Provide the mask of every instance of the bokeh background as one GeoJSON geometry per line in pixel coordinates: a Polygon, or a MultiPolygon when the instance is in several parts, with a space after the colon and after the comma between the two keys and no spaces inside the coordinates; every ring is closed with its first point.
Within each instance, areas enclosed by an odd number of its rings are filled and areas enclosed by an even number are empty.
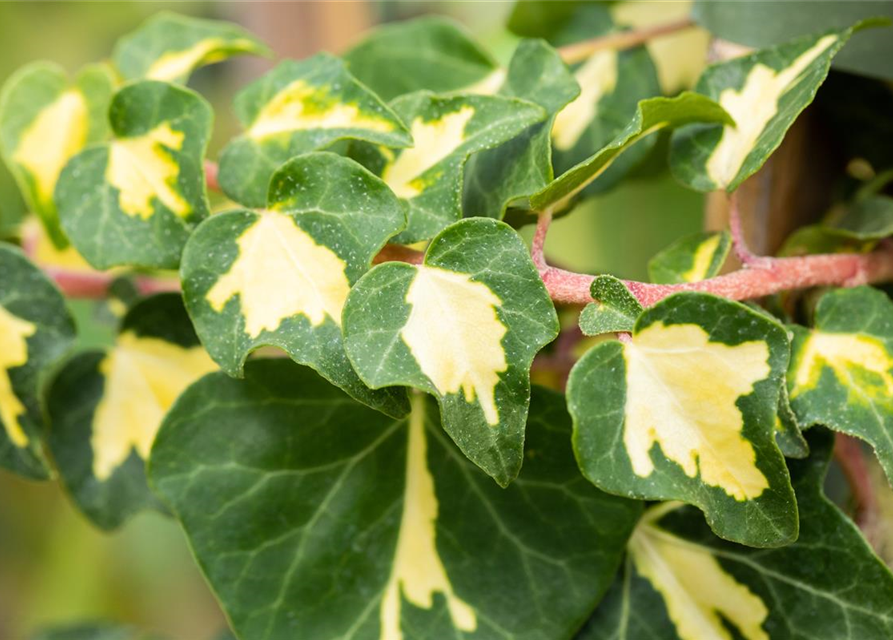
{"type": "MultiPolygon", "coordinates": [[[[192,560],[183,535],[174,522],[154,513],[142,513],[113,535],[98,532],[73,510],[57,483],[28,483],[0,471],[0,640],[25,640],[41,629],[94,620],[127,623],[177,640],[206,640],[225,630],[225,621],[192,560]]],[[[143,19],[165,8],[193,16],[232,20],[255,32],[276,51],[278,58],[303,58],[321,49],[342,52],[375,24],[432,13],[447,14],[466,24],[501,61],[507,61],[517,40],[502,28],[512,2],[387,2],[367,1],[265,2],[0,2],[0,84],[19,66],[38,59],[55,60],[72,72],[84,63],[107,57],[117,37],[135,28],[143,19]]],[[[701,229],[703,219],[703,196],[677,186],[665,170],[665,149],[659,144],[649,160],[612,192],[592,200],[553,226],[547,249],[562,266],[589,272],[605,271],[627,278],[646,279],[646,259],[678,237],[701,229]]],[[[211,156],[237,131],[230,104],[237,89],[269,68],[277,61],[238,59],[197,71],[191,84],[215,105],[216,121],[211,156]]],[[[692,86],[706,59],[707,35],[695,29],[651,44],[665,92],[670,93],[692,86]],[[672,49],[671,57],[660,53],[672,49]]],[[[689,10],[688,2],[631,2],[615,5],[618,21],[636,25],[666,21],[689,10]]],[[[93,303],[77,302],[81,347],[110,342],[112,323],[93,303]]],[[[0,169],[0,236],[19,223],[24,211],[5,169],[0,169]]]]}

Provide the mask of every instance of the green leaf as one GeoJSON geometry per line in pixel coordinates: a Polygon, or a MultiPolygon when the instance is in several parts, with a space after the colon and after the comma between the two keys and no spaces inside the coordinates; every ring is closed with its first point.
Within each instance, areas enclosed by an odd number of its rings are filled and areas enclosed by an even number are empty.
{"type": "Polygon", "coordinates": [[[195,225],[208,215],[208,208],[203,161],[210,134],[213,115],[210,107],[202,97],[188,89],[159,81],[142,81],[126,85],[113,98],[109,113],[114,139],[110,142],[90,147],[73,158],[62,172],[55,194],[62,226],[80,254],[98,270],[120,265],[166,268],[178,267],[183,246],[195,225]]]}
{"type": "Polygon", "coordinates": [[[327,152],[305,154],[288,162],[273,176],[267,210],[262,212],[238,210],[215,215],[199,226],[186,245],[181,271],[185,300],[199,336],[213,358],[227,374],[240,378],[246,358],[254,350],[264,345],[282,348],[294,361],[308,365],[356,399],[397,417],[409,410],[403,389],[372,391],[357,377],[345,354],[341,336],[342,308],[352,285],[369,269],[372,260],[389,238],[405,226],[405,214],[398,200],[382,181],[351,160],[327,152]]]}
{"type": "Polygon", "coordinates": [[[103,65],[90,65],[81,70],[72,84],[63,68],[53,63],[37,62],[22,68],[6,81],[0,94],[0,145],[4,159],[15,179],[31,211],[38,215],[55,245],[62,249],[69,243],[60,227],[54,190],[60,174],[67,161],[89,144],[104,140],[108,134],[107,112],[113,90],[113,80],[110,69],[103,65]]]}
{"type": "Polygon", "coordinates": [[[222,61],[235,55],[250,54],[270,57],[273,53],[251,34],[237,25],[226,22],[194,18],[163,11],[152,16],[133,32],[121,38],[116,45],[112,57],[114,64],[125,80],[146,79],[170,82],[185,83],[194,70],[205,65],[222,61]]]}
{"type": "Polygon", "coordinates": [[[853,29],[843,29],[797,39],[791,42],[707,67],[698,82],[695,91],[719,102],[734,119],[734,124],[695,126],[676,132],[673,137],[670,159],[671,170],[677,179],[690,188],[702,191],[724,189],[731,192],[760,168],[780,144],[786,132],[803,109],[809,105],[827,75],[832,59],[852,34],[853,29]]]}
{"type": "Polygon", "coordinates": [[[150,481],[182,522],[199,563],[239,637],[275,639],[351,637],[361,639],[495,637],[522,640],[569,639],[605,590],[619,562],[620,553],[641,510],[641,505],[608,496],[581,481],[570,456],[568,419],[561,396],[539,389],[534,392],[524,473],[509,489],[500,489],[464,458],[441,430],[435,405],[416,394],[410,417],[395,420],[355,403],[308,370],[285,360],[249,361],[242,382],[213,374],[193,386],[178,402],[159,433],[150,462],[150,481]]]}
{"type": "Polygon", "coordinates": [[[703,232],[683,237],[653,257],[647,265],[651,282],[663,284],[671,284],[700,281],[717,275],[725,262],[731,246],[730,234],[726,231],[717,233],[703,232]]]}
{"type": "Polygon", "coordinates": [[[629,332],[633,330],[636,320],[643,310],[642,306],[621,280],[609,275],[601,275],[594,279],[591,286],[591,296],[599,302],[589,304],[584,307],[579,320],[580,328],[584,335],[591,336],[614,332],[629,332]]]}
{"type": "Polygon", "coordinates": [[[797,542],[779,549],[753,550],[714,537],[696,510],[673,503],[656,506],[646,512],[631,539],[624,570],[577,640],[619,640],[623,638],[648,638],[652,640],[702,640],[706,638],[756,640],[856,640],[893,637],[893,577],[849,519],[823,494],[822,488],[833,443],[827,431],[810,432],[811,457],[807,460],[789,462],[798,500],[801,532],[797,542]]]}
{"type": "Polygon", "coordinates": [[[163,418],[181,392],[201,376],[218,369],[198,341],[179,294],[168,293],[146,298],[132,307],[123,319],[114,346],[108,349],[82,352],[69,359],[53,378],[48,387],[46,405],[49,422],[46,438],[62,482],[79,509],[98,527],[109,530],[119,527],[131,516],[144,509],[164,509],[146,485],[145,462],[163,418]]]}
{"type": "Polygon", "coordinates": [[[774,440],[776,413],[789,351],[786,332],[777,322],[743,305],[703,293],[678,293],[646,310],[638,319],[630,342],[607,341],[590,350],[572,370],[568,384],[568,405],[574,420],[574,442],[577,458],[584,475],[598,487],[612,493],[650,500],[679,499],[703,510],[712,529],[723,538],[756,547],[772,547],[790,543],[797,538],[797,518],[794,497],[783,458],[774,440]]]}
{"type": "Polygon", "coordinates": [[[466,94],[435,95],[427,92],[419,92],[399,98],[390,104],[394,110],[410,127],[415,144],[412,148],[392,153],[385,149],[387,160],[382,172],[382,178],[405,203],[408,209],[408,228],[394,240],[404,245],[429,239],[462,217],[462,195],[465,164],[471,154],[497,147],[521,134],[531,126],[546,119],[546,111],[536,104],[515,98],[466,94]]]}
{"type": "Polygon", "coordinates": [[[785,457],[801,459],[806,458],[809,454],[808,444],[802,432],[801,427],[791,406],[789,396],[786,385],[783,385],[781,391],[775,431],[776,442],[785,457]]]}
{"type": "MultiPolygon", "coordinates": [[[[843,28],[865,19],[884,16],[893,20],[893,5],[887,2],[856,0],[824,0],[819,11],[804,11],[802,5],[784,2],[761,3],[735,2],[715,2],[700,0],[695,3],[693,17],[716,37],[754,47],[765,47],[781,44],[793,38],[819,32],[831,28],[843,28]]],[[[873,30],[861,34],[834,59],[833,68],[845,71],[893,80],[893,39],[889,30],[873,30]]]]}
{"type": "Polygon", "coordinates": [[[58,289],[16,247],[0,242],[0,466],[32,479],[43,479],[49,476],[40,436],[43,425],[39,396],[39,389],[43,375],[72,345],[75,335],[74,322],[58,289]]]}
{"type": "Polygon", "coordinates": [[[832,290],[820,299],[815,311],[815,328],[811,330],[795,326],[788,382],[791,405],[799,421],[805,426],[820,424],[867,441],[872,445],[889,479],[893,479],[893,304],[884,292],[868,287],[832,290]]]}
{"type": "Polygon", "coordinates": [[[542,40],[523,40],[518,46],[511,60],[505,81],[499,90],[499,95],[524,99],[539,105],[547,111],[547,119],[530,127],[522,133],[495,148],[474,154],[469,160],[465,172],[465,182],[462,207],[465,217],[481,216],[502,219],[509,202],[535,193],[554,179],[550,133],[557,113],[579,95],[579,87],[558,53],[542,40]]]}
{"type": "Polygon", "coordinates": [[[379,27],[343,56],[353,75],[385,100],[389,101],[401,95],[421,90],[439,92],[470,90],[472,86],[487,81],[491,74],[497,81],[502,74],[492,57],[473,40],[465,27],[451,19],[440,16],[428,16],[379,27]]]}
{"type": "Polygon", "coordinates": [[[534,355],[557,336],[559,328],[555,309],[522,240],[508,225],[490,219],[477,218],[460,221],[440,233],[429,245],[422,266],[390,262],[377,266],[357,283],[348,298],[343,314],[345,346],[349,357],[361,379],[373,388],[405,384],[434,394],[441,405],[444,427],[459,446],[460,450],[504,487],[517,475],[522,463],[525,424],[530,393],[529,372],[534,355]]]}
{"type": "Polygon", "coordinates": [[[523,211],[543,211],[549,209],[555,212],[571,206],[576,196],[599,176],[603,174],[622,153],[644,137],[661,129],[681,126],[695,122],[732,122],[725,110],[712,100],[694,93],[685,92],[673,98],[653,98],[641,101],[634,117],[613,141],[596,153],[569,170],[524,202],[516,204],[523,211]]]}
{"type": "MultiPolygon", "coordinates": [[[[555,170],[559,175],[571,169],[591,156],[594,150],[602,149],[622,133],[629,122],[636,115],[639,102],[662,94],[656,69],[646,46],[640,46],[620,51],[610,48],[598,51],[574,68],[574,76],[582,90],[580,96],[559,114],[552,129],[552,141],[555,170]]],[[[570,22],[553,39],[559,42],[574,42],[619,31],[612,23],[607,7],[599,3],[581,3],[570,22]],[[581,30],[583,25],[592,25],[585,32],[581,30]]],[[[649,153],[657,140],[657,136],[648,136],[633,146],[585,188],[584,195],[591,195],[605,191],[613,186],[649,153]]]]}
{"type": "Polygon", "coordinates": [[[343,61],[328,54],[319,54],[302,61],[285,61],[240,92],[235,99],[236,114],[247,131],[229,143],[221,154],[218,179],[222,188],[230,198],[246,206],[259,208],[265,205],[270,178],[279,166],[291,158],[306,152],[325,148],[339,140],[356,139],[390,147],[407,147],[413,142],[402,122],[386,105],[348,72],[343,61]]]}
{"type": "Polygon", "coordinates": [[[840,219],[834,222],[827,231],[833,234],[856,240],[876,240],[888,237],[893,234],[893,198],[883,195],[874,195],[864,199],[860,199],[848,205],[840,219]]]}

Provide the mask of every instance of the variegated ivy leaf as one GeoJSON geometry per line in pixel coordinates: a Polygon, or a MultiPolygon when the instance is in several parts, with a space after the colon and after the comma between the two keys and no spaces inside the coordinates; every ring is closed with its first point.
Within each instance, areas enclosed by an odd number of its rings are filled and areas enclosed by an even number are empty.
{"type": "Polygon", "coordinates": [[[80,254],[95,268],[102,269],[120,265],[166,268],[178,267],[183,246],[195,225],[208,215],[208,207],[203,162],[213,117],[210,107],[202,97],[188,89],[159,81],[142,81],[127,85],[113,96],[109,114],[114,140],[90,147],[73,158],[62,172],[55,195],[63,228],[80,254]]]}
{"type": "Polygon", "coordinates": [[[505,80],[497,95],[524,99],[539,105],[545,110],[548,117],[498,147],[474,154],[466,165],[462,208],[465,217],[481,216],[502,219],[509,202],[532,194],[541,189],[554,179],[550,133],[556,114],[579,94],[579,87],[558,53],[542,40],[523,40],[518,46],[511,60],[505,80]]]}
{"type": "Polygon", "coordinates": [[[624,283],[615,277],[607,275],[601,275],[594,279],[590,288],[592,296],[597,302],[586,305],[581,313],[579,321],[580,328],[584,335],[593,336],[613,332],[629,332],[633,330],[636,320],[643,310],[642,306],[629,290],[624,283]]]}
{"type": "MultiPolygon", "coordinates": [[[[574,76],[581,89],[580,95],[559,113],[552,128],[553,161],[556,173],[560,175],[590,157],[595,150],[602,149],[620,134],[635,115],[639,101],[661,95],[661,90],[654,64],[646,47],[640,46],[619,51],[609,48],[595,52],[591,57],[574,66],[574,76]]],[[[551,37],[550,41],[556,44],[566,44],[617,31],[606,5],[600,3],[580,2],[568,22],[551,37]]],[[[627,172],[647,155],[657,138],[652,136],[644,139],[622,156],[586,187],[585,194],[602,192],[617,183],[627,172]]]]}
{"type": "Polygon", "coordinates": [[[165,11],[154,15],[133,32],[121,38],[116,45],[112,57],[113,62],[125,80],[146,79],[185,83],[196,68],[242,54],[271,55],[270,50],[252,35],[237,25],[225,22],[188,17],[165,11]]]}
{"type": "Polygon", "coordinates": [[[46,462],[40,437],[43,423],[38,392],[42,374],[62,356],[74,341],[75,333],[74,322],[59,291],[16,247],[0,242],[0,465],[28,478],[40,479],[48,477],[46,462]]]}
{"type": "Polygon", "coordinates": [[[722,189],[732,192],[747,178],[759,169],[780,144],[786,132],[803,109],[809,105],[827,75],[832,59],[849,38],[854,29],[842,29],[805,37],[708,67],[699,80],[695,91],[718,101],[734,120],[734,124],[691,127],[677,132],[673,136],[670,164],[675,177],[688,187],[703,191],[722,189]]]}
{"type": "Polygon", "coordinates": [[[398,200],[382,181],[353,161],[330,153],[316,152],[290,160],[273,176],[267,210],[259,212],[240,210],[215,215],[198,227],[185,248],[181,270],[185,300],[197,331],[212,357],[232,376],[240,376],[248,354],[262,345],[282,347],[294,361],[309,365],[358,400],[396,417],[405,414],[408,408],[404,389],[372,391],[358,378],[345,355],[341,335],[342,309],[352,284],[370,268],[371,261],[388,239],[405,226],[405,214],[398,200]]]}
{"type": "Polygon", "coordinates": [[[579,479],[569,447],[569,422],[561,396],[541,389],[533,391],[525,468],[513,486],[501,490],[473,466],[441,431],[436,407],[422,395],[414,396],[412,413],[404,419],[389,418],[351,400],[312,372],[286,360],[260,360],[247,364],[245,381],[216,374],[203,379],[181,397],[156,438],[149,469],[152,484],[182,522],[203,571],[239,637],[275,640],[346,638],[377,640],[456,638],[569,639],[607,588],[641,507],[636,503],[608,496],[579,479]]]}
{"type": "Polygon", "coordinates": [[[179,294],[162,294],[141,300],[123,318],[114,346],[108,349],[81,352],[67,361],[54,377],[48,389],[46,405],[50,423],[47,433],[47,442],[62,481],[78,508],[95,524],[104,529],[114,529],[140,510],[162,508],[146,484],[145,462],[163,418],[181,392],[203,375],[218,369],[198,341],[179,294]]]}
{"type": "Polygon", "coordinates": [[[559,328],[555,309],[521,238],[506,224],[490,219],[477,218],[460,221],[440,233],[429,246],[422,265],[389,262],[376,267],[358,281],[348,297],[343,316],[344,341],[349,357],[360,377],[373,389],[404,384],[432,393],[440,402],[444,427],[465,454],[504,487],[517,475],[522,463],[525,423],[529,398],[529,370],[534,354],[556,337],[559,328]]]}
{"type": "Polygon", "coordinates": [[[358,139],[389,147],[408,147],[413,141],[400,119],[378,98],[348,72],[343,61],[328,54],[319,54],[303,61],[285,61],[239,93],[235,101],[236,114],[247,131],[229,143],[221,154],[218,179],[222,188],[230,198],[248,207],[261,207],[265,206],[270,178],[279,166],[290,158],[306,152],[324,148],[341,139],[358,139]]]}
{"type": "Polygon", "coordinates": [[[794,336],[788,382],[791,405],[799,421],[805,426],[820,424],[867,441],[872,445],[889,479],[893,480],[893,304],[884,292],[868,287],[833,290],[823,296],[816,307],[814,329],[793,326],[794,336]]]}
{"type": "Polygon", "coordinates": [[[471,154],[496,147],[522,133],[529,127],[546,119],[546,111],[536,104],[515,98],[466,94],[435,95],[428,92],[419,92],[399,98],[390,104],[394,110],[410,127],[414,143],[412,148],[394,152],[384,148],[385,162],[381,175],[383,179],[408,206],[408,227],[394,241],[404,244],[429,239],[462,217],[462,195],[465,164],[471,154]]]}
{"type": "Polygon", "coordinates": [[[382,98],[389,101],[401,95],[421,90],[440,92],[463,90],[472,91],[491,88],[490,93],[501,84],[504,74],[490,55],[475,42],[463,25],[442,16],[427,16],[418,19],[398,22],[378,28],[343,56],[352,74],[382,98]]]}
{"type": "Polygon", "coordinates": [[[39,216],[55,245],[61,249],[69,243],[60,228],[54,192],[60,174],[67,161],[89,144],[105,139],[108,133],[107,112],[113,89],[113,80],[110,69],[103,65],[86,66],[71,83],[65,70],[53,63],[39,62],[24,67],[7,80],[0,95],[0,145],[3,157],[10,169],[31,211],[39,216]]]}
{"type": "Polygon", "coordinates": [[[776,414],[789,352],[786,330],[767,316],[738,303],[701,293],[681,293],[669,297],[640,314],[629,342],[610,341],[594,347],[575,365],[568,382],[568,404],[574,420],[574,445],[583,475],[603,490],[636,498],[682,500],[703,510],[712,529],[723,538],[760,548],[788,544],[797,537],[797,514],[787,470],[774,438],[776,414]]]}
{"type": "Polygon", "coordinates": [[[731,246],[730,235],[726,230],[718,233],[703,232],[687,236],[677,241],[653,257],[648,264],[648,270],[651,281],[655,283],[670,284],[700,281],[717,275],[725,262],[731,246]]]}
{"type": "Polygon", "coordinates": [[[656,506],[646,512],[630,540],[625,568],[577,640],[614,640],[647,638],[651,640],[857,640],[893,637],[893,576],[874,553],[853,523],[823,494],[822,487],[833,442],[827,431],[812,431],[809,439],[813,453],[809,460],[789,462],[798,501],[801,532],[796,542],[775,550],[752,550],[714,537],[697,511],[674,502],[656,506]]]}
{"type": "Polygon", "coordinates": [[[622,153],[646,136],[662,129],[677,127],[697,122],[732,123],[728,113],[712,100],[696,93],[685,92],[673,98],[653,98],[641,101],[634,117],[616,138],[596,153],[567,171],[544,188],[524,201],[515,204],[521,214],[549,209],[556,212],[571,206],[579,194],[599,176],[603,174],[622,153]]]}

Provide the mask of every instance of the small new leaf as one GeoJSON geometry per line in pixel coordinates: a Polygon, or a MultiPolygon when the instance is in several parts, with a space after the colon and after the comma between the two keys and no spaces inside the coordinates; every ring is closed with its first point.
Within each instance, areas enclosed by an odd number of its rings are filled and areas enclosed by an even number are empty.
{"type": "Polygon", "coordinates": [[[573,367],[568,384],[568,404],[574,420],[574,442],[578,461],[585,476],[605,491],[642,499],[680,500],[702,508],[712,529],[721,537],[752,546],[771,547],[789,543],[797,537],[797,515],[787,470],[774,438],[779,395],[788,360],[787,334],[779,324],[743,305],[706,294],[684,293],[671,296],[640,314],[629,342],[608,341],[593,348],[573,367]]]}
{"type": "Polygon", "coordinates": [[[868,287],[833,290],[823,296],[816,307],[814,329],[793,326],[794,336],[788,382],[791,405],[799,421],[805,426],[820,424],[867,441],[872,445],[889,479],[893,480],[893,363],[893,304],[884,292],[868,287]]]}
{"type": "Polygon", "coordinates": [[[230,198],[246,206],[259,208],[265,206],[270,179],[279,166],[292,157],[311,151],[325,148],[341,139],[357,139],[388,147],[408,147],[413,141],[400,119],[371,92],[348,72],[343,61],[328,54],[319,54],[302,61],[285,61],[239,93],[235,101],[236,114],[247,131],[224,147],[220,160],[218,179],[222,188],[230,198]]]}
{"type": "Polygon", "coordinates": [[[162,508],[145,483],[145,462],[163,418],[181,392],[196,380],[217,368],[198,341],[179,294],[161,294],[138,302],[124,317],[114,346],[108,349],[82,352],[67,361],[54,377],[49,387],[46,406],[51,426],[47,433],[47,442],[62,481],[78,507],[94,524],[103,529],[114,529],[140,510],[162,508]]]}
{"type": "Polygon", "coordinates": [[[90,147],[73,158],[62,172],[55,195],[63,228],[80,254],[97,270],[122,265],[143,267],[174,268],[178,266],[183,247],[194,226],[209,214],[203,164],[212,124],[212,110],[203,98],[189,89],[158,81],[142,81],[126,85],[113,97],[109,114],[114,140],[90,147]]]}
{"type": "Polygon", "coordinates": [[[559,333],[556,311],[520,237],[508,225],[494,220],[477,218],[460,221],[444,230],[431,242],[421,266],[395,263],[380,264],[358,281],[349,296],[343,313],[345,347],[358,375],[373,389],[402,384],[433,393],[440,401],[444,427],[463,452],[504,487],[517,475],[522,463],[525,423],[529,398],[529,371],[533,356],[559,333]]]}
{"type": "Polygon", "coordinates": [[[674,243],[653,257],[647,265],[651,282],[663,284],[673,284],[700,281],[717,275],[725,262],[731,246],[730,234],[726,231],[717,233],[703,232],[684,237],[674,243]]]}
{"type": "Polygon", "coordinates": [[[31,264],[17,248],[0,242],[0,466],[32,479],[45,479],[48,474],[41,438],[43,422],[38,391],[41,376],[65,353],[74,341],[75,333],[74,322],[60,293],[38,268],[31,264]]]}
{"type": "Polygon", "coordinates": [[[650,134],[662,129],[682,126],[696,122],[732,123],[730,116],[721,106],[708,98],[694,93],[685,92],[673,98],[653,98],[641,101],[634,117],[616,138],[599,151],[567,171],[524,202],[515,203],[522,212],[551,210],[557,212],[570,206],[578,194],[607,170],[618,157],[635,143],[650,134]]]}
{"type": "Polygon", "coordinates": [[[188,17],[164,11],[156,14],[150,18],[135,31],[121,38],[116,45],[111,59],[124,80],[148,79],[169,82],[185,83],[195,69],[208,64],[219,62],[236,55],[247,54],[270,56],[272,52],[252,35],[237,25],[224,22],[188,17]]]}
{"type": "Polygon", "coordinates": [[[584,335],[593,336],[613,332],[629,332],[633,330],[636,320],[643,310],[642,306],[625,285],[617,278],[607,275],[602,275],[595,278],[591,286],[591,296],[599,302],[589,304],[583,309],[579,320],[580,328],[584,335]]]}
{"type": "Polygon", "coordinates": [[[227,374],[239,377],[250,352],[262,346],[278,346],[297,362],[308,365],[359,400],[397,417],[408,411],[404,390],[372,391],[362,383],[347,360],[341,340],[342,309],[352,284],[369,269],[372,260],[389,238],[405,226],[405,214],[398,200],[382,181],[351,160],[330,153],[316,152],[290,160],[273,176],[267,209],[260,212],[237,210],[215,215],[199,226],[186,245],[181,271],[185,300],[199,336],[213,358],[227,374]]]}
{"type": "Polygon", "coordinates": [[[503,74],[492,57],[473,40],[464,26],[450,19],[439,16],[429,16],[379,27],[343,56],[352,74],[383,99],[389,101],[399,96],[420,90],[440,92],[475,89],[492,85],[494,80],[497,88],[503,74]]]}
{"type": "Polygon", "coordinates": [[[744,640],[857,640],[893,636],[893,578],[854,525],[821,491],[833,442],[828,432],[813,430],[808,440],[813,453],[808,460],[789,462],[798,500],[801,532],[796,542],[775,550],[754,550],[724,541],[711,534],[697,510],[674,503],[657,505],[645,513],[630,541],[628,558],[622,573],[577,640],[616,640],[622,638],[648,638],[654,640],[692,640],[740,638],[744,640]]]}
{"type": "Polygon", "coordinates": [[[466,162],[471,154],[496,147],[522,133],[529,127],[546,119],[546,111],[536,104],[514,98],[465,94],[436,95],[426,92],[419,92],[396,99],[391,105],[395,111],[410,127],[414,143],[413,147],[395,153],[387,161],[381,174],[383,179],[408,207],[408,227],[394,241],[406,244],[429,239],[462,217],[462,201],[463,179],[466,162]]]}
{"type": "Polygon", "coordinates": [[[354,402],[307,369],[285,360],[249,361],[244,381],[213,374],[190,388],[169,415],[152,451],[150,481],[182,523],[201,566],[240,638],[353,638],[407,640],[418,638],[507,637],[519,640],[570,638],[609,584],[640,508],[639,504],[608,496],[579,480],[568,443],[569,422],[561,396],[544,390],[533,392],[525,468],[514,486],[501,490],[467,460],[441,431],[436,407],[421,394],[414,396],[412,413],[404,419],[390,418],[354,402]]]}
{"type": "Polygon", "coordinates": [[[7,80],[0,95],[0,149],[31,211],[38,215],[56,247],[63,248],[69,243],[60,227],[54,193],[59,176],[67,162],[87,145],[104,140],[108,133],[107,112],[113,89],[113,78],[107,66],[93,65],[84,68],[72,83],[63,69],[54,63],[39,62],[24,67],[7,80]]]}
{"type": "Polygon", "coordinates": [[[702,191],[724,189],[731,192],[761,167],[780,144],[785,134],[802,110],[810,104],[828,73],[832,59],[848,40],[855,27],[802,38],[708,67],[699,80],[695,90],[717,101],[731,116],[735,123],[691,127],[674,133],[670,163],[674,176],[687,186],[702,191]]]}

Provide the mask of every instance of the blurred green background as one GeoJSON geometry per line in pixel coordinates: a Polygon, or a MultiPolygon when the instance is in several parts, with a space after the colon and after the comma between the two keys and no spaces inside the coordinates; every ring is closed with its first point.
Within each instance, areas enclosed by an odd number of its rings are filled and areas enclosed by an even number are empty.
{"type": "MultiPolygon", "coordinates": [[[[191,559],[184,537],[173,522],[157,514],[141,514],[113,535],[101,534],[74,511],[56,483],[30,484],[0,471],[0,640],[24,640],[43,628],[92,620],[120,621],[180,640],[208,640],[225,628],[225,621],[191,559]]],[[[188,15],[233,20],[254,31],[282,57],[303,57],[323,48],[338,53],[374,24],[429,13],[449,14],[468,25],[502,61],[508,59],[515,41],[502,27],[511,2],[101,2],[0,2],[0,82],[20,66],[37,59],[52,59],[72,71],[84,63],[106,57],[117,38],[157,11],[171,9],[188,15]]],[[[646,260],[677,237],[701,229],[703,214],[703,197],[678,186],[667,176],[659,144],[654,157],[614,191],[592,200],[555,224],[546,249],[556,264],[583,271],[613,273],[622,277],[645,279],[646,260]]],[[[191,84],[216,105],[216,124],[211,156],[236,129],[230,106],[234,91],[271,66],[273,61],[239,59],[199,71],[191,84]]],[[[674,49],[671,57],[655,51],[664,88],[671,93],[692,83],[705,59],[706,35],[694,30],[654,46],[674,49]]],[[[619,7],[623,22],[660,22],[689,10],[686,2],[640,3],[619,7]]],[[[0,237],[12,234],[24,211],[7,172],[0,168],[0,237]]],[[[92,303],[76,303],[83,346],[108,342],[112,330],[92,303]]]]}

